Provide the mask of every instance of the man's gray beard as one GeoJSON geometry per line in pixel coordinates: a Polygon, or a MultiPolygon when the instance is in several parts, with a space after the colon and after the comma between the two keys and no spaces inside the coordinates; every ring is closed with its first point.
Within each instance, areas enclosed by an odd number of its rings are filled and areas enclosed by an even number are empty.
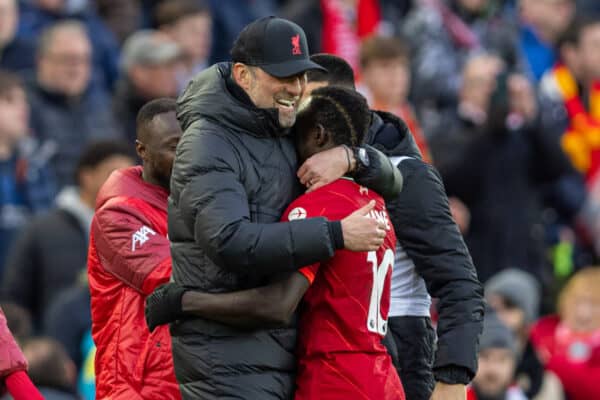
{"type": "Polygon", "coordinates": [[[280,127],[285,128],[291,128],[294,124],[296,120],[296,115],[289,119],[281,116],[280,114],[278,118],[279,119],[279,123],[280,127]]]}

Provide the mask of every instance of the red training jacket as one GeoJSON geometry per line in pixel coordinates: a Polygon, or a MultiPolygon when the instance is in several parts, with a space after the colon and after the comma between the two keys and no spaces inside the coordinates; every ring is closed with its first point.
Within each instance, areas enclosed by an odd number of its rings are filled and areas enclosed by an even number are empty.
{"type": "Polygon", "coordinates": [[[144,316],[145,298],[158,286],[168,281],[171,274],[170,246],[167,237],[167,204],[168,192],[162,188],[145,182],[142,178],[142,167],[136,166],[114,172],[101,188],[96,201],[96,212],[92,222],[88,259],[88,272],[91,297],[92,335],[97,348],[95,363],[97,399],[181,399],[174,373],[171,350],[171,341],[167,326],[158,327],[153,333],[149,332],[144,316]]]}

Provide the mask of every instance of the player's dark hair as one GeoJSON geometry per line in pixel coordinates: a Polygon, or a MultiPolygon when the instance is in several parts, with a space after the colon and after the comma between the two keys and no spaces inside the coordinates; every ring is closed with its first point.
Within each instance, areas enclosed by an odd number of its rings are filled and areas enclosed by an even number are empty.
{"type": "Polygon", "coordinates": [[[310,60],[324,67],[328,71],[316,70],[311,70],[307,71],[307,78],[308,82],[326,82],[330,85],[341,86],[351,89],[355,89],[355,80],[354,73],[351,66],[342,58],[331,54],[321,53],[311,55],[310,60]]]}
{"type": "Polygon", "coordinates": [[[368,130],[370,122],[370,112],[366,99],[356,91],[347,88],[336,86],[327,86],[313,91],[305,104],[298,114],[298,120],[309,121],[312,125],[320,124],[331,133],[335,144],[340,145],[357,146],[362,144],[368,130]]]}
{"type": "Polygon", "coordinates": [[[90,143],[84,150],[79,160],[75,170],[75,179],[78,184],[80,184],[80,175],[83,170],[88,169],[93,169],[106,160],[115,156],[121,156],[128,157],[135,160],[132,150],[126,142],[119,140],[101,140],[90,143]]]}
{"type": "Polygon", "coordinates": [[[175,99],[169,98],[159,98],[148,102],[142,106],[137,115],[136,120],[137,133],[139,139],[140,132],[158,115],[167,113],[172,112],[176,112],[177,108],[177,104],[175,99]]]}

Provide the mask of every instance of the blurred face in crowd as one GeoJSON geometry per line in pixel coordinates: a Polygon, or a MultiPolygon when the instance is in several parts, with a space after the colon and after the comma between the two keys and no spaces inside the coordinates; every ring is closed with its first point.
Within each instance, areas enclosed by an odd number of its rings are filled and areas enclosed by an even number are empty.
{"type": "Polygon", "coordinates": [[[579,40],[577,52],[581,67],[584,75],[584,79],[590,80],[599,79],[600,77],[600,23],[590,26],[582,31],[579,40]]]}
{"type": "Polygon", "coordinates": [[[72,29],[64,29],[55,32],[47,48],[39,55],[38,66],[38,80],[45,87],[72,97],[81,96],[86,89],[90,80],[92,49],[88,37],[78,30],[72,29]]]}
{"type": "Polygon", "coordinates": [[[37,0],[36,2],[38,7],[39,7],[46,10],[53,11],[58,11],[63,9],[64,8],[65,0],[37,0]]]}
{"type": "Polygon", "coordinates": [[[28,130],[29,107],[24,90],[20,87],[16,86],[0,96],[0,136],[4,139],[14,143],[27,134],[28,130]]]}
{"type": "Polygon", "coordinates": [[[487,5],[488,4],[488,0],[458,0],[458,4],[464,9],[470,12],[475,13],[482,11],[487,5]]]}
{"type": "Polygon", "coordinates": [[[562,313],[562,321],[573,331],[585,333],[592,332],[600,329],[600,300],[596,294],[592,293],[581,292],[572,292],[565,300],[562,313]]]}
{"type": "Polygon", "coordinates": [[[200,62],[206,60],[209,56],[211,48],[212,38],[212,19],[209,13],[201,13],[184,17],[167,30],[171,36],[181,47],[188,58],[193,62],[200,62]]]}
{"type": "Polygon", "coordinates": [[[97,194],[101,187],[108,178],[112,172],[118,169],[125,168],[134,165],[134,161],[132,158],[122,155],[115,155],[107,158],[92,168],[85,168],[81,170],[79,177],[79,182],[80,194],[83,200],[93,208],[97,194]]]}
{"type": "Polygon", "coordinates": [[[169,112],[155,116],[150,123],[146,125],[137,143],[136,150],[138,154],[144,163],[144,177],[154,183],[158,184],[169,191],[172,168],[175,156],[175,151],[182,134],[181,128],[174,112],[169,112]]]}
{"type": "Polygon", "coordinates": [[[180,61],[171,61],[163,63],[148,65],[135,65],[130,68],[129,75],[139,94],[147,100],[160,97],[175,97],[178,93],[177,77],[181,66],[180,61]]]}
{"type": "Polygon", "coordinates": [[[520,308],[501,295],[496,294],[492,294],[486,297],[488,303],[495,311],[500,320],[515,334],[520,334],[526,327],[526,318],[524,310],[520,308]]]}
{"type": "Polygon", "coordinates": [[[478,363],[478,370],[476,375],[472,382],[479,393],[488,397],[499,396],[511,385],[516,364],[514,353],[511,350],[502,348],[491,348],[482,350],[479,354],[478,363]]]}
{"type": "Polygon", "coordinates": [[[111,31],[114,32],[121,44],[125,39],[137,29],[142,12],[140,2],[139,0],[130,0],[126,1],[120,0],[96,0],[95,2],[98,9],[98,12],[102,18],[106,23],[111,31]]]}
{"type": "Polygon", "coordinates": [[[532,25],[545,41],[554,42],[563,31],[567,28],[575,13],[575,5],[573,0],[520,0],[520,8],[521,18],[526,22],[532,25]]]}
{"type": "Polygon", "coordinates": [[[503,68],[503,63],[501,59],[497,57],[488,55],[473,57],[466,64],[463,70],[463,81],[459,96],[462,103],[465,103],[484,112],[488,110],[492,93],[493,93],[496,87],[497,78],[503,68]]]}
{"type": "Polygon", "coordinates": [[[363,80],[374,100],[378,105],[397,106],[403,104],[407,98],[410,85],[410,73],[407,61],[401,58],[394,58],[392,59],[376,59],[369,61],[362,71],[363,76],[363,80]]]}
{"type": "Polygon", "coordinates": [[[265,109],[270,108],[276,108],[278,112],[279,125],[284,128],[292,127],[295,121],[299,103],[306,86],[306,74],[304,73],[284,78],[278,78],[269,74],[257,67],[251,67],[241,63],[235,63],[233,74],[236,81],[246,92],[256,107],[265,109]]]}
{"type": "Polygon", "coordinates": [[[0,0],[0,47],[2,47],[13,40],[17,28],[18,20],[16,0],[0,0]]]}

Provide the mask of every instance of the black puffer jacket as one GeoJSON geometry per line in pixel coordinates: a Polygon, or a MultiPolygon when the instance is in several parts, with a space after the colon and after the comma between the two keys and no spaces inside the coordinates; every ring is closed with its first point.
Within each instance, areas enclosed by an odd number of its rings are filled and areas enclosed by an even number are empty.
{"type": "MultiPolygon", "coordinates": [[[[230,78],[231,64],[223,63],[209,68],[195,78],[178,101],[178,115],[184,134],[178,147],[172,174],[169,208],[169,229],[175,282],[186,287],[212,292],[234,291],[259,286],[297,268],[331,257],[336,249],[343,246],[340,223],[316,218],[277,224],[284,209],[301,191],[296,175],[296,156],[292,141],[278,126],[275,110],[262,110],[253,106],[248,97],[230,78]]],[[[201,318],[176,322],[171,327],[175,368],[184,398],[202,398],[287,399],[293,396],[295,328],[268,330],[240,331],[201,318]]],[[[360,179],[361,184],[397,195],[401,186],[399,174],[383,154],[371,150],[369,154],[375,166],[360,179]]]]}
{"type": "Polygon", "coordinates": [[[429,318],[411,316],[391,317],[389,326],[397,347],[400,374],[407,398],[412,400],[429,399],[433,388],[432,368],[436,379],[448,383],[467,383],[476,372],[478,339],[482,329],[483,309],[483,291],[470,256],[462,237],[450,213],[447,197],[440,177],[435,168],[423,161],[413,138],[404,122],[394,115],[383,112],[373,112],[368,142],[392,157],[411,157],[398,165],[404,179],[403,190],[397,198],[386,203],[396,234],[398,242],[411,260],[418,275],[422,277],[431,296],[439,299],[439,315],[437,348],[434,353],[434,336],[429,318]]]}

